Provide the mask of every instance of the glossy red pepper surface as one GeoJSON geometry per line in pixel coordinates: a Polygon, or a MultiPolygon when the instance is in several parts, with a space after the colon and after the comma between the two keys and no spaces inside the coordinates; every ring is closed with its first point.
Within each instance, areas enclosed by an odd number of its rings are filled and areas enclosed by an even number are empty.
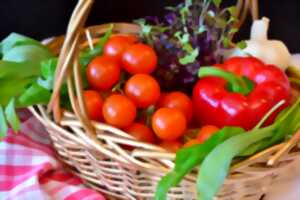
{"type": "Polygon", "coordinates": [[[235,57],[225,61],[224,64],[216,65],[216,67],[230,72],[239,77],[246,77],[254,83],[253,89],[246,95],[241,93],[233,92],[228,90],[228,82],[224,78],[213,76],[207,76],[199,79],[193,90],[193,99],[197,120],[203,125],[214,125],[219,127],[230,126],[239,126],[248,130],[254,127],[272,107],[282,100],[285,100],[286,103],[281,106],[277,111],[272,114],[265,124],[270,124],[275,118],[279,111],[289,105],[291,97],[291,91],[288,79],[284,72],[275,66],[270,65],[266,65],[256,58],[250,57],[245,58],[239,57],[235,57]]]}

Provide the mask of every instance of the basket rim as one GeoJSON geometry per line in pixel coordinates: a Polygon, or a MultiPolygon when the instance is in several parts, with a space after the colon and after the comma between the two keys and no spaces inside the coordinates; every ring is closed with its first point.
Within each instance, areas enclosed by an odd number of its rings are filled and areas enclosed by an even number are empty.
{"type": "MultiPolygon", "coordinates": [[[[177,153],[169,152],[155,144],[150,144],[140,141],[136,140],[134,137],[122,130],[107,124],[98,122],[92,122],[93,126],[109,131],[117,133],[115,136],[111,136],[112,138],[117,140],[121,137],[127,141],[134,140],[136,144],[140,144],[141,147],[145,147],[149,149],[155,150],[160,152],[162,157],[165,158],[174,160],[177,153]]],[[[119,23],[107,23],[99,25],[95,25],[84,28],[82,32],[83,35],[85,31],[89,31],[94,36],[98,34],[102,34],[113,24],[113,32],[116,33],[122,32],[125,28],[128,31],[124,34],[136,34],[142,29],[139,25],[132,23],[117,22],[119,23]],[[133,29],[135,31],[129,31],[133,29]]],[[[256,155],[263,155],[271,151],[275,150],[279,150],[285,143],[283,142],[282,144],[276,145],[257,153],[243,161],[232,166],[234,170],[235,169],[242,168],[244,164],[248,163],[256,157],[256,155]]],[[[34,106],[30,109],[37,118],[45,125],[51,121],[51,117],[47,113],[45,109],[41,115],[35,111],[34,106]]],[[[53,45],[58,41],[61,45],[65,36],[61,36],[53,37],[50,39],[44,40],[43,43],[53,49],[53,45]]],[[[65,116],[71,118],[77,118],[75,114],[69,111],[64,111],[65,116]]],[[[133,156],[145,155],[149,151],[135,151],[133,156]]],[[[91,141],[87,141],[87,143],[94,142],[95,138],[86,137],[91,141]]],[[[39,110],[43,109],[43,107],[39,106],[39,110]]],[[[59,126],[59,124],[56,125],[59,126]]]]}

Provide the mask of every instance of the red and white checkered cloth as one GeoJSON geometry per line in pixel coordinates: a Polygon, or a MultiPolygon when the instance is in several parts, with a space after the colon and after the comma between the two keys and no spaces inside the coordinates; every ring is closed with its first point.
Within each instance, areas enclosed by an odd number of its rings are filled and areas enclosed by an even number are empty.
{"type": "Polygon", "coordinates": [[[78,178],[67,172],[63,168],[63,167],[55,157],[54,151],[51,147],[49,138],[44,128],[35,118],[31,117],[25,112],[21,112],[22,126],[20,133],[14,133],[10,130],[8,134],[0,144],[0,199],[3,200],[72,200],[105,200],[105,198],[100,194],[90,189],[87,189],[78,178]]]}

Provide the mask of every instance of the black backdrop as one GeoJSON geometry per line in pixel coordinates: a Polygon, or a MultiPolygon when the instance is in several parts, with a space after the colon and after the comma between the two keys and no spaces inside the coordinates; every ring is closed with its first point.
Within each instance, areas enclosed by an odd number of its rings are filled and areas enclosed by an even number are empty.
{"type": "MultiPolygon", "coordinates": [[[[0,39],[4,37],[11,32],[18,32],[35,38],[40,39],[55,35],[63,34],[65,30],[69,18],[77,0],[0,0],[0,39]]],[[[95,4],[93,7],[92,12],[88,20],[89,25],[105,23],[106,22],[113,22],[128,21],[148,15],[155,15],[162,16],[165,12],[164,7],[168,5],[174,5],[183,0],[95,0],[95,4]]],[[[267,16],[271,18],[270,37],[281,39],[286,42],[292,52],[300,52],[300,0],[259,0],[260,6],[260,12],[261,16],[267,16]]],[[[248,37],[249,21],[248,25],[244,26],[240,37],[248,37]]],[[[235,2],[235,0],[223,0],[229,4],[235,2]]]]}

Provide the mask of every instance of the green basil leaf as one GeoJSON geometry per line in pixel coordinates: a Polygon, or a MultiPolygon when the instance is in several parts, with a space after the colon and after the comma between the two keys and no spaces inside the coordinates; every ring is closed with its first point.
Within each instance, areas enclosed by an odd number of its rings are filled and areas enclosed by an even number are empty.
{"type": "Polygon", "coordinates": [[[43,45],[39,42],[31,38],[24,36],[20,34],[14,33],[12,33],[4,39],[1,43],[1,54],[3,55],[7,53],[9,51],[16,46],[27,45],[29,44],[32,45],[38,46],[42,48],[47,49],[47,47],[43,45]]]}
{"type": "Polygon", "coordinates": [[[14,131],[18,131],[20,128],[20,121],[17,115],[15,108],[15,100],[13,97],[13,100],[12,98],[5,109],[5,115],[8,122],[14,131]]]}
{"type": "Polygon", "coordinates": [[[202,162],[208,153],[214,149],[217,145],[223,142],[229,138],[244,132],[244,130],[238,127],[225,127],[217,133],[211,137],[203,144],[199,145],[195,145],[191,147],[179,150],[176,154],[175,164],[175,168],[165,176],[161,180],[158,184],[155,196],[155,200],[165,200],[168,190],[172,187],[176,186],[186,174],[190,172],[191,170],[202,162]]]}
{"type": "Polygon", "coordinates": [[[36,76],[40,74],[40,69],[39,65],[33,62],[28,61],[19,63],[17,62],[4,61],[0,60],[0,79],[7,78],[24,78],[34,76],[36,76]]]}
{"type": "Polygon", "coordinates": [[[5,117],[4,113],[3,108],[4,107],[0,106],[0,139],[6,136],[8,129],[7,123],[5,117]]]}
{"type": "Polygon", "coordinates": [[[51,96],[51,92],[45,88],[41,86],[38,83],[34,83],[26,90],[24,92],[18,99],[18,105],[22,107],[25,107],[38,104],[47,104],[49,101],[51,96]]]}
{"type": "Polygon", "coordinates": [[[260,151],[268,145],[265,144],[268,144],[270,139],[272,138],[270,137],[251,145],[244,151],[237,156],[246,157],[253,155],[258,152],[260,151]]]}
{"type": "Polygon", "coordinates": [[[180,64],[185,65],[195,62],[195,61],[199,54],[199,49],[197,48],[195,49],[190,53],[188,54],[184,57],[179,59],[180,64]]]}
{"type": "Polygon", "coordinates": [[[52,80],[55,74],[56,66],[57,66],[58,58],[52,58],[41,62],[41,73],[42,77],[46,79],[51,78],[52,80]]]}
{"type": "Polygon", "coordinates": [[[37,80],[38,86],[39,84],[42,88],[43,87],[48,90],[52,90],[53,88],[53,84],[55,73],[56,68],[58,60],[57,58],[53,58],[46,60],[41,63],[41,78],[40,76],[37,80]]]}
{"type": "Polygon", "coordinates": [[[227,175],[233,158],[243,151],[251,145],[266,138],[271,136],[273,133],[274,125],[269,127],[265,128],[248,132],[243,134],[237,135],[229,139],[215,147],[206,157],[202,163],[199,172],[197,180],[198,198],[202,200],[212,200],[219,190],[223,183],[227,175]]]}
{"type": "Polygon", "coordinates": [[[9,103],[10,99],[16,97],[20,95],[25,91],[27,86],[31,84],[35,81],[35,78],[33,77],[29,77],[31,78],[17,79],[9,79],[11,78],[5,79],[0,79],[0,85],[1,89],[0,96],[0,105],[5,106],[9,103]]]}
{"type": "Polygon", "coordinates": [[[25,45],[23,46],[17,46],[11,49],[4,54],[2,59],[5,61],[20,62],[28,61],[38,63],[38,64],[42,61],[50,58],[54,56],[53,55],[50,51],[51,50],[45,50],[45,49],[35,45],[25,45]]]}

